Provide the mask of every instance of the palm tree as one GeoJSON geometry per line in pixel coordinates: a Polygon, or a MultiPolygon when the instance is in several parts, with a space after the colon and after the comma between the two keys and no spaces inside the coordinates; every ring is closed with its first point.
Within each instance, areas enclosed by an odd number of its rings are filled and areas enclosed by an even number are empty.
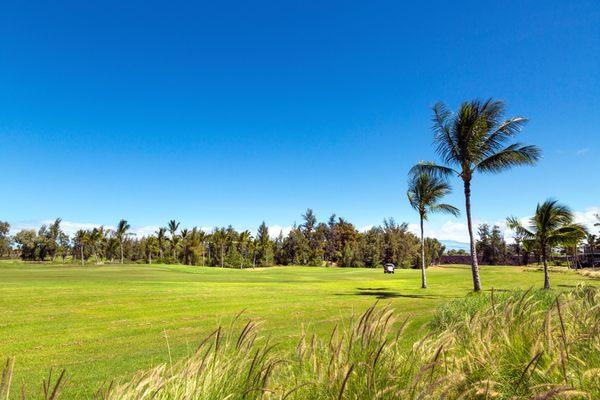
{"type": "Polygon", "coordinates": [[[429,213],[448,213],[456,216],[460,213],[458,209],[452,205],[439,203],[440,199],[450,193],[451,189],[447,182],[442,178],[425,173],[421,173],[411,177],[407,194],[411,206],[419,213],[420,221],[420,235],[421,253],[421,268],[422,288],[427,288],[427,281],[426,276],[424,232],[423,225],[424,220],[427,220],[429,213]]]}
{"type": "Polygon", "coordinates": [[[528,229],[524,227],[516,217],[509,217],[507,220],[507,226],[515,231],[522,236],[524,241],[540,248],[544,271],[544,289],[550,289],[550,283],[547,262],[548,251],[554,247],[567,245],[576,246],[579,241],[583,239],[587,233],[585,227],[580,224],[574,223],[574,216],[571,210],[567,206],[563,205],[552,199],[548,199],[543,204],[538,204],[534,216],[530,218],[528,229]]]}
{"type": "Polygon", "coordinates": [[[490,99],[486,101],[475,100],[462,103],[457,113],[453,114],[444,104],[439,103],[434,106],[433,128],[436,151],[445,165],[439,165],[432,162],[423,162],[413,167],[412,173],[428,172],[442,176],[457,175],[463,182],[468,230],[470,239],[471,265],[474,290],[481,291],[481,285],[471,215],[471,181],[475,173],[497,173],[521,165],[534,165],[542,155],[539,148],[518,143],[507,145],[505,143],[519,132],[528,119],[521,117],[514,117],[504,120],[505,106],[503,102],[490,99]]]}
{"type": "MultiPolygon", "coordinates": [[[[87,236],[95,259],[96,259],[96,264],[100,263],[99,262],[98,252],[101,252],[102,243],[105,238],[105,234],[104,227],[102,226],[98,228],[93,228],[87,236]]],[[[100,258],[102,258],[102,254],[100,254],[100,258]]]]}
{"type": "Polygon", "coordinates": [[[83,266],[85,265],[84,252],[84,247],[86,243],[87,241],[88,243],[88,232],[80,229],[75,234],[75,240],[78,245],[79,245],[81,261],[81,265],[83,266]]]}
{"type": "Polygon", "coordinates": [[[158,247],[160,258],[163,259],[163,253],[165,245],[166,239],[166,233],[167,229],[163,227],[160,227],[156,233],[158,247]]]}
{"type": "Polygon", "coordinates": [[[171,238],[173,250],[173,256],[175,260],[176,262],[177,260],[176,245],[176,233],[179,227],[180,223],[175,221],[176,220],[170,220],[168,224],[168,228],[171,235],[171,238]]]}
{"type": "Polygon", "coordinates": [[[187,240],[190,232],[187,228],[181,230],[181,238],[183,254],[183,261],[184,265],[188,265],[187,240]]]}
{"type": "Polygon", "coordinates": [[[115,236],[119,242],[121,260],[121,264],[124,264],[124,253],[123,244],[125,237],[129,234],[128,231],[131,228],[127,221],[123,219],[121,219],[118,224],[115,232],[115,236]]]}

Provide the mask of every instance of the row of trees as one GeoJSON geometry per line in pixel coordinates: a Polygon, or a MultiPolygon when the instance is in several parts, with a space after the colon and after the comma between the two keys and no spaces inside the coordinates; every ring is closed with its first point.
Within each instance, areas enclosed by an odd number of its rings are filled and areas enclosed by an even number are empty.
{"type": "MultiPolygon", "coordinates": [[[[354,225],[344,219],[333,215],[325,222],[319,222],[312,210],[308,209],[302,216],[302,224],[294,226],[288,234],[271,238],[267,226],[264,222],[259,226],[255,236],[249,231],[238,231],[230,226],[215,229],[209,233],[197,228],[182,228],[179,222],[172,220],[151,235],[135,237],[127,220],[120,220],[115,229],[100,227],[87,230],[79,230],[71,238],[60,229],[60,218],[49,225],[44,225],[38,230],[22,230],[11,238],[6,236],[9,249],[11,239],[23,260],[73,260],[83,265],[90,260],[95,263],[128,261],[148,263],[159,262],[236,268],[261,267],[275,265],[336,265],[342,267],[376,267],[386,263],[391,263],[404,268],[416,266],[419,258],[419,241],[405,223],[399,224],[392,219],[386,219],[381,226],[374,227],[364,232],[359,232],[354,225]]],[[[427,264],[439,260],[445,249],[439,241],[427,238],[424,251],[427,264]]]]}

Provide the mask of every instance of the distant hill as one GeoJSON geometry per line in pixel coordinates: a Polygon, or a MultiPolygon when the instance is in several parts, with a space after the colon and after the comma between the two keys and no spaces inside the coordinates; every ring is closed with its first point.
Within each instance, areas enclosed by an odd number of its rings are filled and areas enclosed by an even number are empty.
{"type": "Polygon", "coordinates": [[[446,250],[464,250],[468,252],[470,250],[470,246],[469,243],[467,243],[451,240],[440,240],[440,241],[446,248],[446,250]]]}

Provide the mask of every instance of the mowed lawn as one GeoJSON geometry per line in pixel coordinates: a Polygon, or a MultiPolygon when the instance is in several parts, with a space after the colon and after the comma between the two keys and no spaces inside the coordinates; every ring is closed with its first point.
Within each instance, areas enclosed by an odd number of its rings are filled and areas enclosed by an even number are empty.
{"type": "MultiPolygon", "coordinates": [[[[39,388],[50,367],[67,370],[68,384],[64,392],[66,398],[89,398],[95,389],[112,378],[126,378],[139,369],[144,369],[169,360],[169,350],[173,361],[193,351],[201,337],[220,325],[229,325],[233,316],[245,309],[242,319],[257,318],[263,321],[263,332],[280,342],[282,348],[293,346],[303,328],[325,334],[339,320],[360,313],[377,300],[394,308],[399,315],[411,315],[412,325],[406,334],[416,337],[424,334],[419,330],[441,303],[468,295],[471,287],[470,270],[464,266],[437,267],[429,270],[429,289],[421,290],[418,270],[401,270],[392,275],[383,274],[382,270],[303,267],[277,267],[265,269],[247,270],[157,265],[85,266],[30,265],[18,263],[1,263],[0,268],[0,357],[16,356],[14,384],[25,383],[28,392],[39,388]]],[[[486,290],[540,287],[543,282],[543,273],[515,267],[482,267],[482,281],[486,290]]],[[[563,290],[582,282],[598,284],[573,272],[552,274],[551,279],[556,290],[563,290]]]]}

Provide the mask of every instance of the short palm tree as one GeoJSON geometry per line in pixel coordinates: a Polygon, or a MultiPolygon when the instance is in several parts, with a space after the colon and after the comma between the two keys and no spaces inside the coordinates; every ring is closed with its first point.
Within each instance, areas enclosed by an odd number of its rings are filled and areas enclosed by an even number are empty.
{"type": "Polygon", "coordinates": [[[451,188],[443,178],[433,175],[425,173],[419,173],[410,178],[407,194],[410,204],[419,214],[420,222],[421,265],[422,288],[427,288],[426,270],[424,235],[423,223],[428,217],[428,213],[448,213],[457,216],[461,212],[455,207],[448,204],[438,203],[442,198],[451,192],[451,188]]]}
{"type": "Polygon", "coordinates": [[[534,216],[530,218],[529,224],[527,228],[522,225],[519,220],[514,217],[507,218],[507,226],[515,231],[522,236],[525,243],[530,243],[532,248],[536,246],[540,249],[544,270],[544,288],[549,290],[550,286],[549,274],[547,260],[548,253],[553,247],[560,246],[576,246],[587,234],[585,227],[579,224],[574,223],[574,216],[571,210],[566,206],[559,203],[556,200],[550,199],[541,204],[538,204],[534,216]]]}
{"type": "Polygon", "coordinates": [[[121,219],[118,224],[115,232],[115,236],[117,239],[119,243],[121,260],[121,264],[125,263],[124,262],[124,247],[123,245],[125,237],[129,234],[128,232],[131,227],[127,221],[123,219],[121,219]]]}
{"type": "Polygon", "coordinates": [[[413,167],[412,173],[428,172],[442,176],[455,175],[462,179],[465,198],[465,209],[470,240],[472,278],[475,292],[481,290],[481,285],[471,217],[471,181],[475,173],[497,173],[511,168],[515,166],[536,164],[542,154],[538,147],[515,143],[507,145],[505,144],[519,132],[528,119],[521,117],[514,117],[504,120],[505,106],[503,102],[490,99],[486,101],[475,100],[462,103],[457,113],[453,113],[442,103],[436,104],[433,109],[434,115],[433,120],[434,140],[437,152],[445,165],[440,165],[430,162],[423,162],[413,167]]]}

